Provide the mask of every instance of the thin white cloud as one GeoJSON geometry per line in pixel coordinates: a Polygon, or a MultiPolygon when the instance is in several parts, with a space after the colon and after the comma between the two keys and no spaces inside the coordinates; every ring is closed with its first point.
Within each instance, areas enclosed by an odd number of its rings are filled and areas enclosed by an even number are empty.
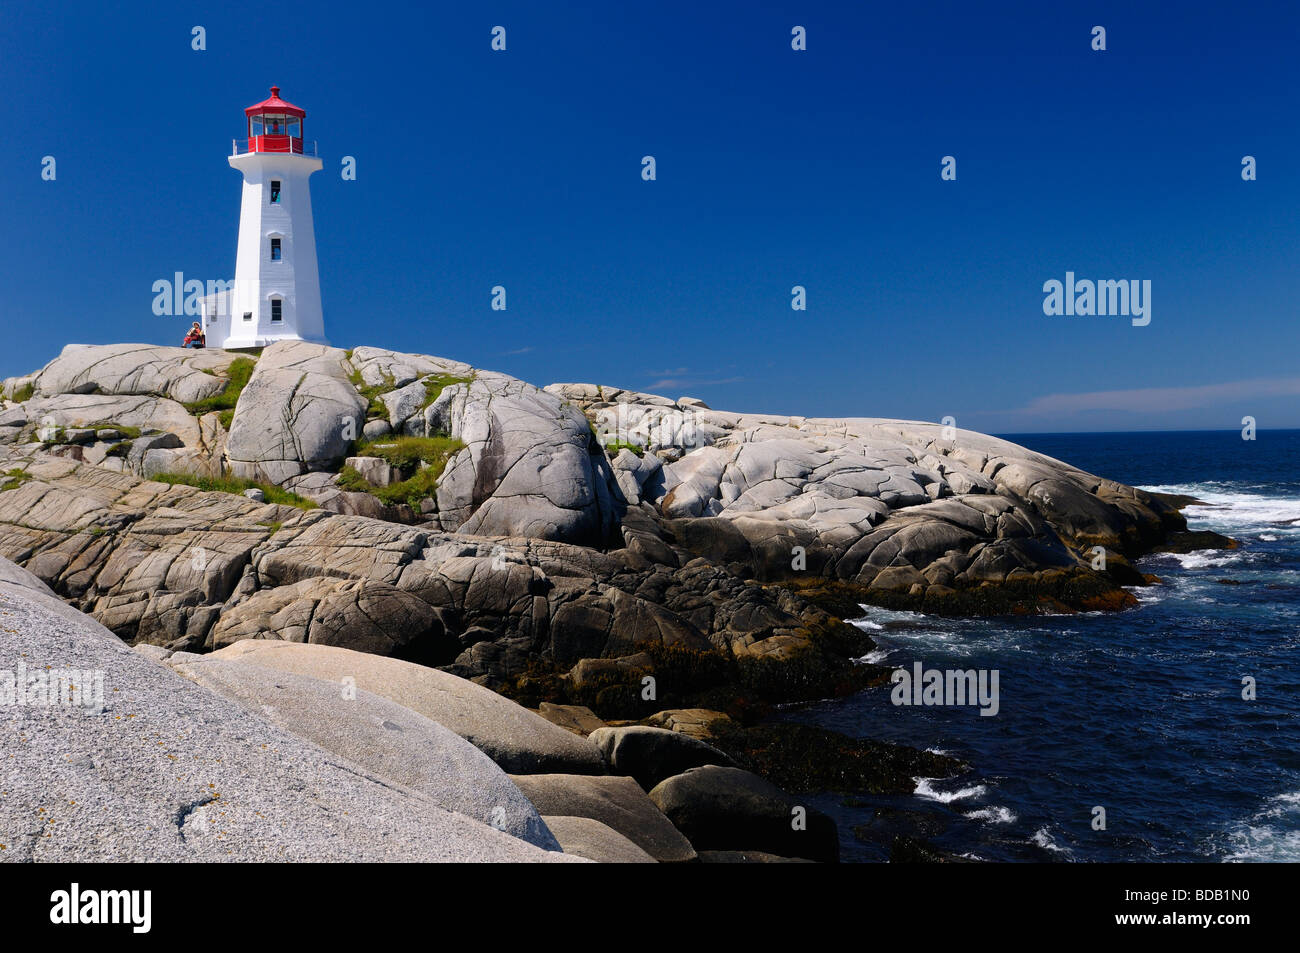
{"type": "Polygon", "coordinates": [[[691,369],[687,367],[645,372],[646,376],[656,378],[642,389],[646,392],[657,392],[663,390],[685,390],[740,382],[745,380],[745,377],[737,376],[722,378],[711,378],[692,375],[691,369]]]}
{"type": "Polygon", "coordinates": [[[1300,378],[1268,378],[1181,387],[1140,388],[1065,394],[1057,393],[1036,398],[1023,407],[1004,413],[1025,417],[1067,416],[1073,414],[1103,411],[1125,411],[1141,414],[1191,410],[1259,398],[1293,395],[1300,395],[1300,378]]]}
{"type": "Polygon", "coordinates": [[[655,381],[646,386],[646,390],[652,392],[660,390],[673,389],[679,390],[742,382],[744,377],[732,377],[716,379],[668,378],[655,381]]]}

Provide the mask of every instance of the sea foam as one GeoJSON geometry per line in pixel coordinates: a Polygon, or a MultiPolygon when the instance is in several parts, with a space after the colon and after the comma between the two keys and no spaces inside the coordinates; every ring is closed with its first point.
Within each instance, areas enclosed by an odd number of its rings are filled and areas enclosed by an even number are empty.
{"type": "Polygon", "coordinates": [[[917,796],[942,803],[949,803],[954,801],[983,796],[987,790],[986,786],[981,784],[973,785],[950,792],[939,791],[930,783],[938,779],[931,778],[913,778],[917,785],[913,793],[917,796]]]}

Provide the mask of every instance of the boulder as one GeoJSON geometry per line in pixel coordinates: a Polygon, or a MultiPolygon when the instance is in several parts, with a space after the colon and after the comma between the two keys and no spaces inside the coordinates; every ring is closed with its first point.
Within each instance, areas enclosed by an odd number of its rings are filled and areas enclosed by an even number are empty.
{"type": "Polygon", "coordinates": [[[601,863],[656,863],[655,859],[629,839],[608,826],[592,818],[569,816],[548,816],[542,818],[565,853],[601,863]]]}
{"type": "Polygon", "coordinates": [[[335,646],[383,655],[419,654],[428,642],[442,637],[442,626],[434,609],[416,596],[384,582],[365,580],[340,580],[329,577],[315,577],[292,584],[258,592],[223,613],[212,634],[212,645],[221,647],[246,639],[273,639],[335,646]]]}
{"type": "Polygon", "coordinates": [[[208,657],[176,663],[173,667],[184,676],[266,718],[270,722],[385,779],[423,793],[435,803],[548,850],[561,849],[533,807],[499,767],[474,746],[436,722],[398,704],[345,683],[333,682],[244,662],[208,657]]]}
{"type": "Polygon", "coordinates": [[[423,639],[435,639],[442,635],[442,626],[434,609],[416,596],[386,583],[358,580],[337,585],[325,593],[317,605],[308,632],[307,642],[315,644],[336,646],[383,655],[413,651],[411,644],[423,639]]]}
{"type": "Polygon", "coordinates": [[[696,860],[695,851],[690,844],[631,778],[621,777],[551,774],[513,776],[514,781],[543,816],[577,816],[597,820],[630,840],[659,862],[685,862],[696,860]]]}
{"type": "Polygon", "coordinates": [[[403,353],[375,347],[363,346],[353,349],[350,361],[360,374],[364,385],[397,388],[405,387],[420,378],[435,374],[453,376],[472,376],[474,368],[461,362],[426,355],[403,353]]]}
{"type": "Polygon", "coordinates": [[[400,470],[392,466],[384,458],[368,456],[352,456],[346,458],[345,464],[355,469],[360,476],[375,486],[387,486],[399,482],[402,478],[400,470]]]}
{"type": "Polygon", "coordinates": [[[577,705],[565,705],[543,702],[539,705],[538,714],[546,720],[586,739],[594,730],[606,726],[588,707],[577,705]]]}
{"type": "Polygon", "coordinates": [[[675,709],[662,711],[650,716],[646,721],[653,726],[683,733],[706,741],[711,735],[711,727],[714,723],[729,724],[733,720],[725,713],[713,710],[696,708],[697,709],[675,709]]]}
{"type": "Polygon", "coordinates": [[[446,433],[467,445],[449,461],[437,489],[438,519],[443,528],[476,535],[517,536],[586,543],[600,538],[603,522],[594,485],[595,475],[589,450],[591,435],[589,423],[578,410],[536,387],[500,374],[480,371],[471,382],[447,386],[435,402],[423,411],[423,433],[446,433]]]}
{"type": "Polygon", "coordinates": [[[141,395],[161,395],[177,402],[193,402],[220,392],[225,382],[214,374],[224,370],[239,355],[216,349],[192,349],[125,343],[106,345],[67,345],[57,357],[31,378],[38,396],[66,394],[141,395]]]}
{"type": "Polygon", "coordinates": [[[628,504],[635,505],[643,499],[654,501],[663,495],[662,478],[663,462],[656,456],[649,453],[639,455],[625,448],[619,451],[610,462],[619,489],[628,504]]]}
{"type": "MultiPolygon", "coordinates": [[[[405,424],[420,411],[427,401],[428,390],[423,378],[379,396],[386,409],[388,421],[391,427],[402,430],[405,424]]],[[[417,432],[423,436],[424,420],[420,416],[413,423],[417,432]]]]}
{"type": "Polygon", "coordinates": [[[448,673],[406,662],[330,646],[256,640],[240,642],[212,654],[211,658],[241,660],[287,672],[295,672],[337,682],[344,678],[354,678],[357,687],[388,699],[430,718],[469,741],[509,773],[560,771],[571,773],[603,773],[606,767],[598,750],[588,740],[579,738],[489,690],[448,673]]]}
{"type": "Polygon", "coordinates": [[[642,673],[653,669],[653,659],[647,652],[640,652],[632,655],[610,658],[582,658],[576,663],[568,674],[575,687],[579,687],[603,675],[610,674],[618,675],[642,673]]]}
{"type": "Polygon", "coordinates": [[[698,850],[762,851],[784,857],[797,857],[826,862],[837,862],[839,854],[836,826],[830,818],[787,794],[757,775],[737,768],[711,765],[692,769],[662,782],[649,792],[649,797],[698,850]],[[807,829],[798,829],[795,824],[801,809],[807,829]]]}
{"type": "Polygon", "coordinates": [[[266,347],[239,399],[225,447],[230,471],[238,477],[280,484],[301,473],[337,466],[345,457],[365,422],[366,403],[351,383],[344,366],[345,351],[304,341],[281,341],[266,347]]]}
{"type": "Polygon", "coordinates": [[[283,488],[310,500],[326,511],[342,515],[360,516],[392,522],[410,522],[409,513],[410,508],[404,505],[387,506],[371,493],[360,491],[345,491],[338,486],[336,475],[328,472],[313,472],[291,478],[282,484],[283,488]],[[403,519],[403,510],[407,515],[403,519]]]}
{"type": "Polygon", "coordinates": [[[641,726],[603,727],[592,732],[590,738],[615,773],[632,776],[647,792],[662,781],[692,768],[707,765],[735,767],[735,762],[726,754],[705,742],[685,734],[661,728],[641,726]]]}
{"type": "Polygon", "coordinates": [[[173,654],[173,652],[161,646],[154,645],[149,643],[139,643],[132,647],[134,651],[156,661],[164,661],[173,654]]]}
{"type": "MultiPolygon", "coordinates": [[[[81,428],[114,424],[136,428],[145,433],[162,432],[174,434],[177,439],[176,446],[199,446],[202,441],[202,429],[199,419],[191,414],[178,402],[164,397],[136,395],[75,394],[55,394],[35,397],[24,405],[30,424],[38,431],[49,427],[81,428]]],[[[220,382],[203,374],[206,379],[220,382]]]]}
{"type": "Polygon", "coordinates": [[[147,478],[166,472],[172,459],[170,455],[156,455],[150,460],[149,455],[155,451],[164,451],[182,448],[184,444],[180,437],[172,433],[160,433],[155,435],[142,436],[132,441],[126,457],[127,466],[131,471],[147,478]]]}

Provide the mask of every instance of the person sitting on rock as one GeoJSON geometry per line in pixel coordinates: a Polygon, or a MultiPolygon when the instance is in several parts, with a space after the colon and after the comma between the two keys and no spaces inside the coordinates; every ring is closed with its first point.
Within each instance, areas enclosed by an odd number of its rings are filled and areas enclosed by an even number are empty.
{"type": "Polygon", "coordinates": [[[183,343],[183,347],[205,348],[205,335],[198,322],[194,322],[188,334],[185,338],[183,343]]]}

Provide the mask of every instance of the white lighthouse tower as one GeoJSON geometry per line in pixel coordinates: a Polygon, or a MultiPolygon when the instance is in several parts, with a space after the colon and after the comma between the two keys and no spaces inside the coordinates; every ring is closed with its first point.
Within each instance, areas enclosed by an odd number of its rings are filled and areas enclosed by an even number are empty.
{"type": "Polygon", "coordinates": [[[309,183],[309,176],[323,167],[314,145],[304,143],[305,110],[279,98],[279,87],[271,86],[271,97],[246,109],[247,140],[235,140],[228,162],[244,176],[234,283],[230,290],[204,298],[202,309],[208,347],[237,348],[261,347],[278,340],[304,340],[326,343],[324,329],[309,183]]]}

